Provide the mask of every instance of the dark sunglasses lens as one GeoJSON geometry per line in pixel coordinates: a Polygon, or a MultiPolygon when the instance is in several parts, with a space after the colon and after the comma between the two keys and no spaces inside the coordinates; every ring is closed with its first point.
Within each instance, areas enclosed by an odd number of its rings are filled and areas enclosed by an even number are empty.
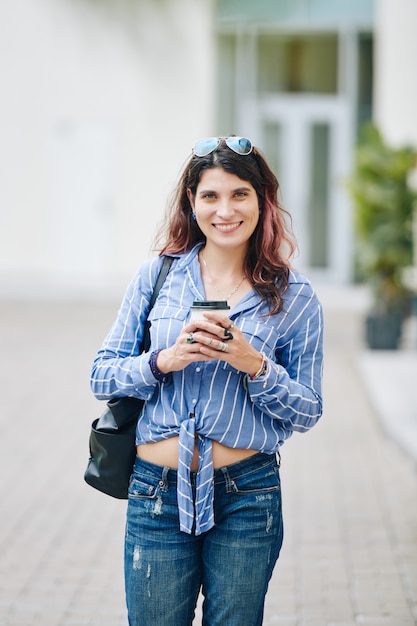
{"type": "Polygon", "coordinates": [[[228,147],[238,154],[243,155],[248,155],[252,150],[252,144],[250,140],[244,137],[230,137],[226,139],[226,143],[228,147]]]}
{"type": "Polygon", "coordinates": [[[220,142],[219,138],[214,137],[210,137],[199,141],[195,144],[194,149],[194,154],[199,157],[203,157],[209,154],[215,150],[218,146],[220,142]]]}

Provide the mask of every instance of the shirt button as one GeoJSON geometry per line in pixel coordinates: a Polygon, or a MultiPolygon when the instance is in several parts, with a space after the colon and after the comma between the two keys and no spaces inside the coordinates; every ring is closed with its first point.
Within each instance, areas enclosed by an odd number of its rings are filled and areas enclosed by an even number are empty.
{"type": "Polygon", "coordinates": [[[198,366],[196,369],[196,372],[200,372],[201,370],[200,366],[199,368],[198,366]]]}
{"type": "Polygon", "coordinates": [[[197,399],[192,399],[192,404],[196,404],[197,403],[197,399]]]}

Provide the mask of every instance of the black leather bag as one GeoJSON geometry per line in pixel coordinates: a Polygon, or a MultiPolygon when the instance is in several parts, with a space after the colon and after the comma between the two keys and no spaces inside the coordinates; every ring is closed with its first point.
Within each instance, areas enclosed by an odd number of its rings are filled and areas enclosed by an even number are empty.
{"type": "MultiPolygon", "coordinates": [[[[144,404],[143,400],[131,397],[121,397],[107,401],[107,407],[100,417],[94,420],[91,427],[89,442],[90,456],[84,476],[85,481],[94,488],[110,496],[121,499],[127,499],[128,488],[136,453],[135,439],[136,427],[139,414],[144,404]]],[[[173,261],[173,257],[165,257],[151,298],[148,315],[152,308],[173,261]]],[[[144,331],[140,352],[148,351],[150,346],[149,322],[147,319],[144,331]]]]}

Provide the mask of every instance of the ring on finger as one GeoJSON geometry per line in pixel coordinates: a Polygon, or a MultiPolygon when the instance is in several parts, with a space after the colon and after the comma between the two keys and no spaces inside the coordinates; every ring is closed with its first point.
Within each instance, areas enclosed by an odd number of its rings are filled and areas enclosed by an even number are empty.
{"type": "Polygon", "coordinates": [[[186,340],[186,342],[190,344],[195,343],[195,341],[193,337],[193,333],[191,332],[190,332],[186,340]]]}
{"type": "Polygon", "coordinates": [[[219,341],[217,349],[218,350],[223,352],[227,352],[228,350],[228,346],[225,342],[219,341]]]}
{"type": "Polygon", "coordinates": [[[211,337],[208,342],[208,344],[210,347],[213,343],[213,339],[211,337]]]}

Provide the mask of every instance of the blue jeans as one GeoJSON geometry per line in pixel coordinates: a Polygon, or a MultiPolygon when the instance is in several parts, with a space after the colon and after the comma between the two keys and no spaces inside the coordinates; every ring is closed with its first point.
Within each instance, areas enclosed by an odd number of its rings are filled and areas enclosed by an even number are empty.
{"type": "MultiPolygon", "coordinates": [[[[215,470],[215,526],[208,532],[199,536],[180,532],[176,490],[176,470],[136,459],[129,491],[125,545],[125,574],[126,596],[130,626],[191,626],[200,589],[203,594],[203,626],[258,626],[262,624],[265,597],[270,579],[282,545],[283,531],[279,467],[275,456],[259,453],[240,462],[215,470]]],[[[196,474],[191,473],[194,487],[196,474]]]]}

